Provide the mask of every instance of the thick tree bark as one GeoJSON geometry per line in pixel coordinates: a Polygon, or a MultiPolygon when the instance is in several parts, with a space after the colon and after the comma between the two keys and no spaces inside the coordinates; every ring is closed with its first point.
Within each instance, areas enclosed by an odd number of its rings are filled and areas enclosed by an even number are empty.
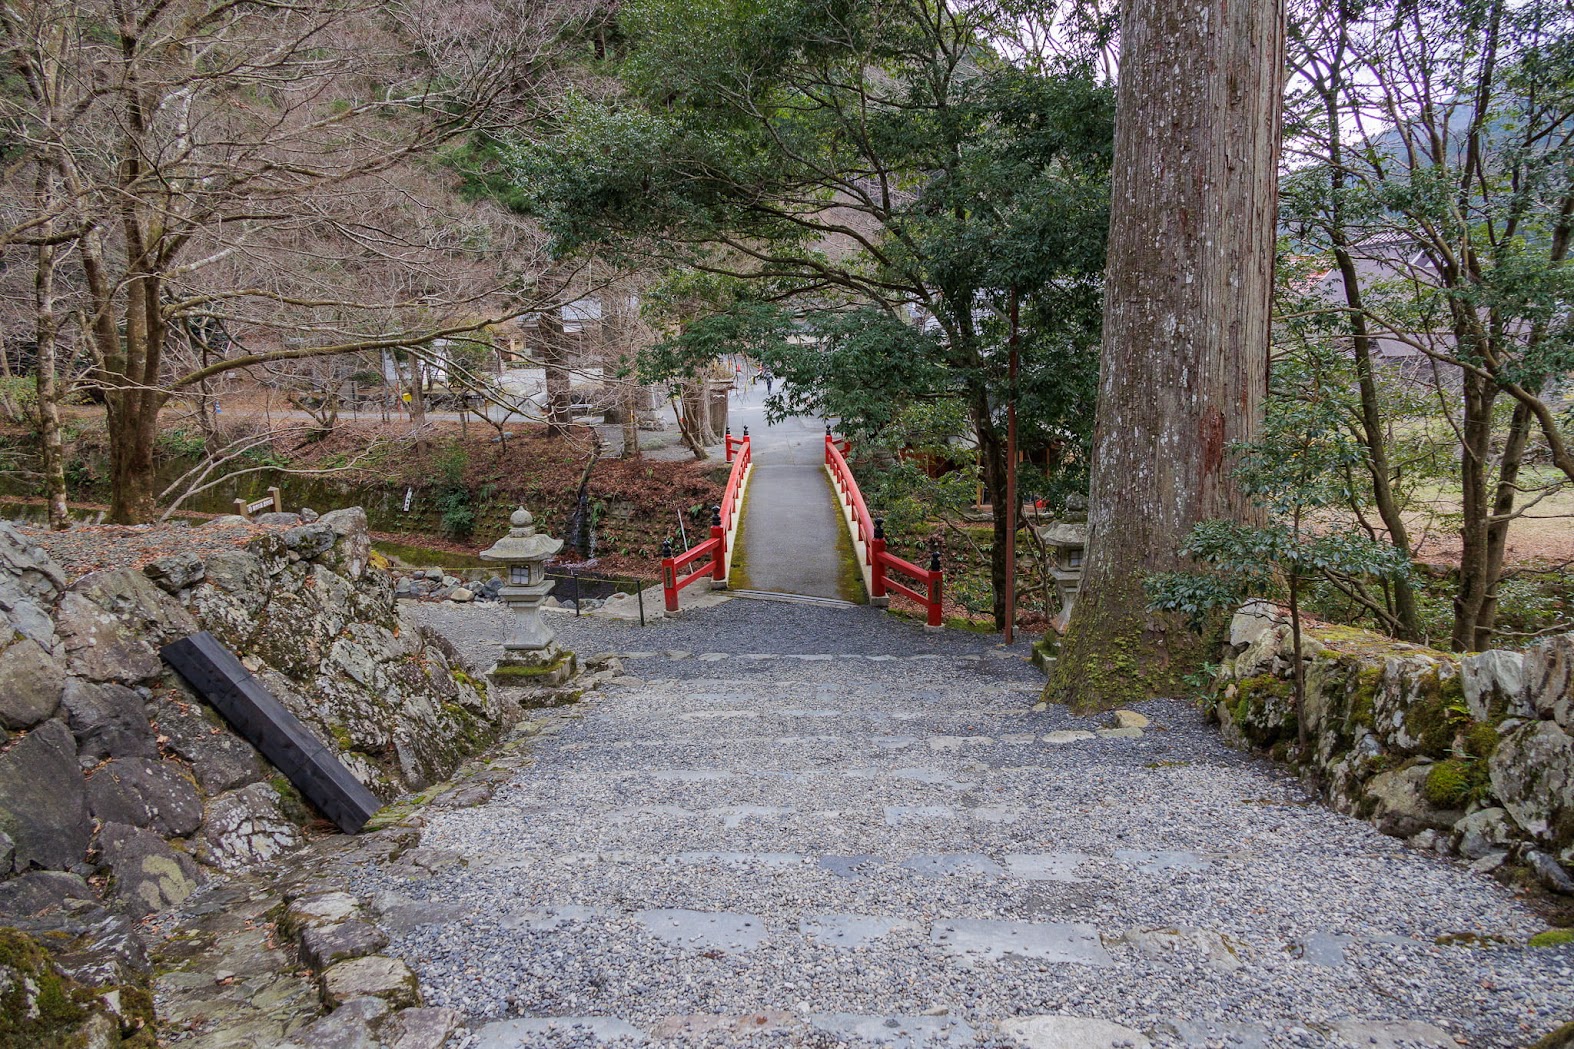
{"type": "Polygon", "coordinates": [[[1088,560],[1079,597],[1045,696],[1081,708],[1096,708],[1181,689],[1180,677],[1195,663],[1201,642],[1179,618],[1148,613],[1143,581],[1148,574],[1182,567],[1177,550],[1197,522],[1214,517],[1252,521],[1258,516],[1233,483],[1228,447],[1255,435],[1266,385],[1276,214],[1283,13],[1279,0],[1207,1],[1198,6],[1130,0],[1123,4],[1121,58],[1098,415],[1093,449],[1088,560]]]}

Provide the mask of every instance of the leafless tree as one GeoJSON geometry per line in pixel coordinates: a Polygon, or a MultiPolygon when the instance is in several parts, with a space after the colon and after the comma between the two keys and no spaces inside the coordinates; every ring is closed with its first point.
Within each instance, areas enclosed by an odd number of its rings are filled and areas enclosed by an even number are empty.
{"type": "Polygon", "coordinates": [[[533,231],[500,209],[462,204],[435,156],[497,122],[527,120],[534,105],[558,94],[558,58],[596,11],[582,0],[479,0],[473,3],[389,4],[353,0],[310,5],[222,0],[48,0],[0,4],[0,48],[23,89],[0,99],[0,130],[21,160],[4,172],[13,193],[31,203],[10,225],[11,246],[48,233],[70,239],[69,278],[82,299],[75,332],[107,408],[114,521],[147,520],[155,510],[154,447],[160,411],[173,397],[202,397],[205,382],[259,364],[407,346],[473,330],[553,301],[557,288],[539,285],[544,260],[533,231]],[[221,328],[228,337],[206,362],[177,361],[178,331],[190,322],[221,328]]]}

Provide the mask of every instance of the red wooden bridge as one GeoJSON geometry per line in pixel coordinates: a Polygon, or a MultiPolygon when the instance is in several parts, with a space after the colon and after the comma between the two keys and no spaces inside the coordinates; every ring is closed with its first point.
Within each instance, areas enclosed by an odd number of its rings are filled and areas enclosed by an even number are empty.
{"type": "MultiPolygon", "coordinates": [[[[908,597],[924,609],[927,627],[940,628],[943,578],[938,551],[931,551],[929,568],[923,568],[888,551],[882,520],[871,513],[848,461],[850,442],[837,439],[827,425],[823,445],[823,472],[829,483],[822,498],[835,504],[835,514],[820,521],[840,518],[861,576],[863,595],[842,594],[881,607],[888,605],[892,593],[908,597]]],[[[751,481],[767,502],[774,495],[769,486],[793,484],[788,504],[796,515],[807,509],[802,504],[815,498],[813,486],[805,486],[801,464],[796,475],[789,478],[790,465],[778,465],[756,477],[754,442],[746,427],[742,438],[726,435],[726,457],[732,468],[721,504],[713,507],[709,536],[683,552],[673,552],[670,542],[663,548],[662,583],[667,612],[678,612],[680,591],[704,579],[712,589],[727,588],[734,575],[734,558],[751,481]]],[[[787,560],[801,572],[805,559],[819,561],[820,576],[836,577],[846,550],[836,533],[780,535],[768,513],[750,515],[748,576],[772,575],[761,561],[787,560]]],[[[794,594],[789,584],[778,584],[777,594],[794,594]]]]}

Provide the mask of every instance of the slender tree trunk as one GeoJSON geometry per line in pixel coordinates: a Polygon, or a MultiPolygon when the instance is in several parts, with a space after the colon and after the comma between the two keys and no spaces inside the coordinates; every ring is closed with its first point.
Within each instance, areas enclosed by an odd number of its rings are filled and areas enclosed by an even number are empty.
{"type": "MultiPolygon", "coordinates": [[[[57,371],[59,321],[56,312],[56,247],[48,242],[54,235],[54,221],[50,218],[40,229],[42,244],[38,247],[35,290],[37,359],[36,364],[37,409],[41,448],[43,483],[49,527],[60,531],[70,526],[64,470],[64,454],[59,409],[59,395],[57,371]]],[[[39,204],[44,214],[51,214],[55,205],[55,175],[46,166],[39,175],[39,204]]]]}
{"type": "Polygon", "coordinates": [[[1277,167],[1283,45],[1283,9],[1278,0],[1208,0],[1196,6],[1127,0],[1122,6],[1122,39],[1099,400],[1093,450],[1088,563],[1068,630],[1045,695],[1084,710],[1181,690],[1181,678],[1202,656],[1202,644],[1180,617],[1149,613],[1143,580],[1150,574],[1183,566],[1177,550],[1197,522],[1214,517],[1251,522],[1260,516],[1234,485],[1227,448],[1255,436],[1266,386],[1277,195],[1277,167]]]}
{"type": "Polygon", "coordinates": [[[641,398],[641,388],[636,378],[631,375],[623,394],[624,406],[622,424],[622,437],[623,443],[622,458],[638,460],[642,458],[642,452],[639,445],[638,415],[641,398]]]}
{"type": "Polygon", "coordinates": [[[566,367],[566,336],[561,319],[556,311],[549,311],[540,315],[539,328],[543,345],[542,357],[545,370],[545,388],[547,397],[546,414],[549,433],[557,437],[567,437],[571,427],[571,380],[566,367]]]}
{"type": "Polygon", "coordinates": [[[1496,391],[1491,381],[1467,371],[1464,376],[1460,458],[1461,498],[1461,559],[1459,583],[1454,600],[1455,613],[1451,644],[1455,651],[1469,651],[1474,648],[1483,609],[1492,586],[1488,526],[1488,518],[1494,497],[1488,478],[1492,432],[1491,414],[1496,391]]]}
{"type": "Polygon", "coordinates": [[[992,614],[996,630],[1003,630],[1006,622],[1006,591],[1009,584],[1006,559],[1010,515],[1007,499],[1007,460],[1005,443],[994,424],[986,397],[980,391],[974,394],[973,423],[978,437],[980,461],[985,485],[991,494],[992,524],[990,571],[992,594],[992,614]]]}
{"type": "Polygon", "coordinates": [[[1495,629],[1498,603],[1498,588],[1502,578],[1507,541],[1518,491],[1518,478],[1533,422],[1531,411],[1526,404],[1516,401],[1499,467],[1494,503],[1486,531],[1486,552],[1485,589],[1475,625],[1475,633],[1470,650],[1483,651],[1489,647],[1495,629]]]}

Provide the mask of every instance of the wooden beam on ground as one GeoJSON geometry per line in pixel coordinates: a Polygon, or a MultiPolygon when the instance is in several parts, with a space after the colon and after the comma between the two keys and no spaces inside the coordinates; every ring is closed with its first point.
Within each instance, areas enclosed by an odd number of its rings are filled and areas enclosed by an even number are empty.
{"type": "Polygon", "coordinates": [[[163,647],[160,655],[204,698],[216,708],[243,738],[254,745],[313,805],[347,833],[357,833],[382,804],[299,719],[241,664],[237,657],[205,630],[163,647]]]}

